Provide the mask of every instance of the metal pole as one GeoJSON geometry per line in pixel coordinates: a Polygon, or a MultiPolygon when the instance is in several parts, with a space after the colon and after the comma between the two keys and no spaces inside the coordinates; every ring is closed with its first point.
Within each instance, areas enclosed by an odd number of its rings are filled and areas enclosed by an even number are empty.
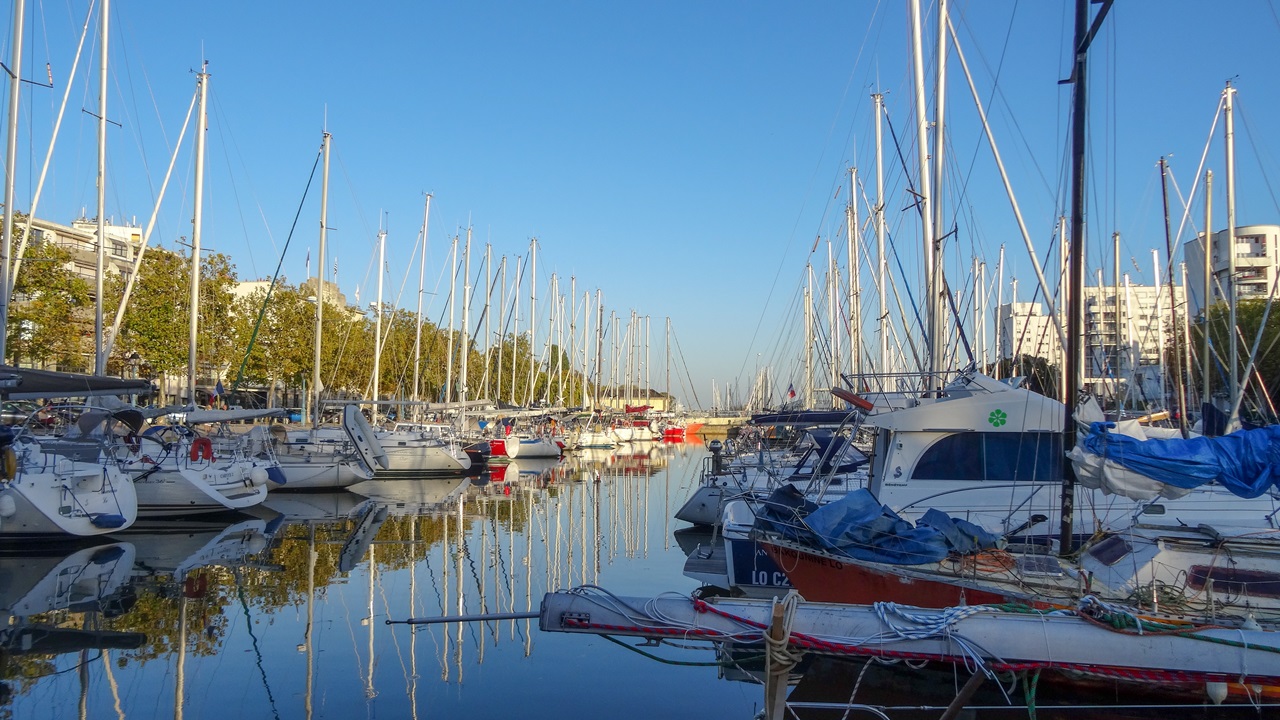
{"type": "MultiPolygon", "coordinates": [[[[1073,47],[1075,51],[1073,74],[1071,197],[1071,247],[1069,253],[1069,296],[1072,300],[1068,308],[1067,329],[1067,355],[1064,365],[1064,383],[1067,389],[1064,413],[1064,449],[1074,448],[1076,438],[1074,414],[1081,382],[1081,342],[1083,283],[1084,268],[1083,260],[1086,201],[1085,191],[1087,108],[1087,52],[1086,37],[1088,26],[1089,0],[1076,0],[1073,47]]],[[[1064,462],[1061,494],[1060,553],[1068,554],[1072,551],[1074,501],[1076,477],[1071,463],[1064,462]]]]}
{"type": "Polygon", "coordinates": [[[421,333],[422,335],[422,309],[424,289],[425,269],[425,262],[428,245],[428,235],[430,204],[432,195],[427,192],[424,209],[424,218],[421,237],[421,248],[419,282],[417,298],[416,315],[416,324],[414,348],[414,362],[412,392],[411,396],[414,403],[413,415],[416,420],[419,416],[420,409],[417,404],[420,399],[421,333]]]}
{"type": "MultiPolygon", "coordinates": [[[[196,387],[198,364],[197,342],[198,338],[200,267],[205,146],[206,138],[206,109],[208,76],[206,62],[197,76],[200,97],[197,115],[195,172],[192,240],[191,245],[189,343],[187,389],[189,403],[194,406],[197,402],[196,387]]],[[[99,239],[100,254],[104,237],[102,233],[103,221],[100,216],[99,221],[100,234],[99,239]]],[[[103,373],[105,357],[101,357],[99,374],[103,373]]]]}
{"type": "Polygon", "coordinates": [[[1228,80],[1224,93],[1225,144],[1226,156],[1225,168],[1226,172],[1227,274],[1227,297],[1229,320],[1226,338],[1230,345],[1228,375],[1229,406],[1233,409],[1227,421],[1227,433],[1237,427],[1240,388],[1237,328],[1237,281],[1236,277],[1237,253],[1235,238],[1235,174],[1233,100],[1235,92],[1228,80]]]}
{"type": "MultiPolygon", "coordinates": [[[[106,361],[103,331],[106,225],[105,196],[107,101],[107,75],[110,5],[109,0],[103,0],[100,18],[100,48],[98,124],[97,206],[98,210],[95,291],[95,375],[105,375],[106,361]]],[[[200,151],[203,147],[204,113],[203,83],[199,131],[197,138],[196,202],[197,214],[199,210],[202,162],[200,151]]],[[[192,392],[191,400],[194,404],[194,371],[189,373],[189,388],[192,392]]],[[[14,86],[21,84],[15,70],[14,86]]],[[[198,257],[198,246],[194,246],[193,257],[198,257]]],[[[195,351],[193,347],[189,356],[193,363],[195,351]]],[[[10,214],[11,206],[6,205],[6,215],[10,214]]],[[[203,72],[197,82],[202,82],[203,72]]],[[[193,333],[191,343],[195,342],[193,333]]]]}
{"type": "Polygon", "coordinates": [[[22,46],[24,27],[25,0],[15,0],[14,9],[12,51],[10,67],[11,74],[4,182],[4,202],[3,235],[0,246],[0,364],[7,361],[7,344],[8,318],[14,280],[11,274],[11,255],[13,243],[13,229],[15,194],[18,126],[19,121],[20,79],[22,56],[22,46]]]}
{"type": "Polygon", "coordinates": [[[323,274],[325,260],[327,233],[327,214],[331,136],[327,131],[322,134],[323,171],[322,175],[319,244],[319,267],[316,278],[316,302],[313,355],[312,402],[311,410],[313,427],[317,427],[321,424],[320,394],[322,389],[321,374],[322,322],[324,301],[323,274]]]}
{"type": "Polygon", "coordinates": [[[1211,352],[1212,346],[1210,330],[1209,313],[1213,291],[1213,269],[1212,250],[1213,242],[1212,219],[1212,195],[1213,173],[1210,169],[1205,176],[1205,227],[1202,246],[1203,256],[1203,291],[1202,310],[1203,350],[1201,359],[1202,403],[1211,403],[1211,352]]]}

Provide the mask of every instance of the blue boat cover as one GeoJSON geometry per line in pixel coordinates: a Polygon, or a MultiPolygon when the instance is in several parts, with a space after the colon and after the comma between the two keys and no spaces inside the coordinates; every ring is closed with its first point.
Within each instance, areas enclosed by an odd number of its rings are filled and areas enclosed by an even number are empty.
{"type": "MultiPolygon", "coordinates": [[[[814,508],[797,523],[787,522],[779,506],[757,513],[757,523],[786,537],[859,560],[899,565],[938,562],[953,553],[965,554],[998,547],[1002,538],[966,521],[952,518],[943,512],[931,508],[914,526],[878,501],[869,490],[859,489],[831,503],[814,508]]],[[[801,504],[793,509],[802,512],[808,508],[801,504]]],[[[774,503],[766,502],[766,509],[774,503]]]]}
{"type": "Polygon", "coordinates": [[[1255,498],[1272,489],[1280,489],[1280,426],[1274,425],[1251,429],[1243,429],[1222,437],[1208,437],[1140,440],[1108,431],[1115,423],[1094,422],[1080,444],[1086,451],[1113,461],[1130,470],[1175,487],[1189,489],[1216,481],[1235,495],[1246,498],[1255,498]]]}

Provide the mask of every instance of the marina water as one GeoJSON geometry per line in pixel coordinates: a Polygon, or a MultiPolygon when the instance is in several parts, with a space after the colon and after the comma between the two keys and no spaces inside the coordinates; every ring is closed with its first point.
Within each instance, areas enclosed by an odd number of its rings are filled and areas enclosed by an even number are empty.
{"type": "MultiPolygon", "coordinates": [[[[0,560],[0,597],[12,610],[4,636],[0,717],[27,720],[74,718],[592,718],[753,718],[763,705],[761,651],[718,652],[703,644],[539,632],[537,619],[473,621],[411,626],[387,621],[536,611],[546,591],[590,584],[621,596],[689,595],[698,584],[681,573],[692,542],[672,515],[697,484],[707,453],[701,444],[644,444],[568,455],[559,461],[512,461],[475,478],[373,481],[339,493],[274,493],[256,514],[147,524],[87,545],[11,545],[0,560]]],[[[813,658],[798,666],[792,701],[873,704],[884,710],[794,711],[801,717],[937,718],[968,675],[949,667],[919,670],[858,660],[839,663],[813,658]]],[[[1039,689],[1040,717],[1257,717],[1274,710],[1205,708],[1201,700],[1125,695],[1110,685],[1085,690],[1044,680],[1039,689]]],[[[1005,684],[987,683],[963,717],[1027,718],[1027,686],[1008,678],[1005,684]]]]}

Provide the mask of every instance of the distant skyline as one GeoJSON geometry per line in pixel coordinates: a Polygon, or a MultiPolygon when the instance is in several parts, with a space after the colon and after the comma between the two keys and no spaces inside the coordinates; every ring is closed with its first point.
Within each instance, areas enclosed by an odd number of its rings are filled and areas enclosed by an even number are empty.
{"type": "MultiPolygon", "coordinates": [[[[449,239],[473,226],[473,278],[485,244],[515,260],[538,237],[539,318],[545,324],[549,276],[576,277],[578,294],[601,288],[607,310],[651,317],[650,377],[665,391],[664,324],[668,316],[683,356],[673,361],[673,392],[687,404],[709,406],[712,381],[747,392],[758,366],[772,367],[775,402],[802,379],[800,296],[810,258],[820,284],[829,242],[843,269],[849,167],[859,167],[864,224],[874,195],[873,91],[886,97],[886,214],[903,302],[919,298],[921,240],[899,156],[916,176],[906,2],[724,3],[375,3],[358,9],[338,2],[221,3],[200,15],[188,4],[147,1],[111,4],[108,145],[107,216],[145,226],[195,88],[195,71],[208,59],[211,77],[203,247],[232,256],[242,280],[269,278],[298,215],[282,270],[292,284],[318,265],[319,177],[299,207],[325,129],[333,135],[327,267],[348,299],[373,300],[378,227],[388,231],[386,301],[414,309],[418,261],[410,261],[422,221],[424,192],[433,195],[424,313],[434,322],[444,315],[449,239]]],[[[1182,0],[1158,4],[1115,3],[1091,54],[1089,280],[1111,264],[1110,235],[1122,234],[1122,270],[1150,283],[1150,250],[1165,247],[1157,160],[1167,156],[1180,193],[1189,194],[1206,142],[1215,179],[1214,228],[1226,227],[1222,122],[1210,138],[1210,126],[1226,80],[1236,86],[1237,225],[1280,223],[1271,122],[1280,101],[1280,16],[1274,2],[1246,1],[1213,7],[1182,0]]],[[[1066,198],[1069,53],[1073,2],[950,2],[950,11],[1037,252],[1046,257],[1066,198]]],[[[63,91],[71,83],[70,100],[38,215],[61,224],[96,215],[97,17],[95,12],[75,76],[70,65],[90,4],[76,0],[58,7],[28,4],[22,76],[54,87],[22,86],[16,206],[29,209],[63,91]]],[[[948,57],[946,176],[941,191],[949,230],[946,270],[954,291],[971,293],[973,257],[987,261],[990,293],[999,246],[1006,247],[1005,301],[1016,276],[1022,301],[1031,301],[1034,276],[955,50],[948,57]]],[[[188,131],[152,242],[171,248],[191,231],[193,131],[188,131]]],[[[926,3],[926,82],[932,111],[936,8],[926,3]]],[[[1197,196],[1176,248],[1202,227],[1204,202],[1197,196]]],[[[874,322],[875,289],[864,265],[861,317],[874,322]]],[[[13,30],[10,4],[0,57],[9,64],[13,30]]],[[[1182,204],[1171,191],[1176,231],[1182,204]]]]}

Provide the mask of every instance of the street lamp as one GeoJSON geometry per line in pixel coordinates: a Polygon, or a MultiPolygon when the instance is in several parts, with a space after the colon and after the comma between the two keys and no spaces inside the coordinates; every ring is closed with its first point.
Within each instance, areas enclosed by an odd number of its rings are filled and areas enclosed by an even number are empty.
{"type": "MultiPolygon", "coordinates": [[[[138,379],[139,375],[139,369],[141,361],[141,357],[136,351],[129,355],[127,359],[130,370],[131,379],[138,379]]],[[[137,405],[138,399],[137,393],[131,394],[131,404],[137,405]]]]}

